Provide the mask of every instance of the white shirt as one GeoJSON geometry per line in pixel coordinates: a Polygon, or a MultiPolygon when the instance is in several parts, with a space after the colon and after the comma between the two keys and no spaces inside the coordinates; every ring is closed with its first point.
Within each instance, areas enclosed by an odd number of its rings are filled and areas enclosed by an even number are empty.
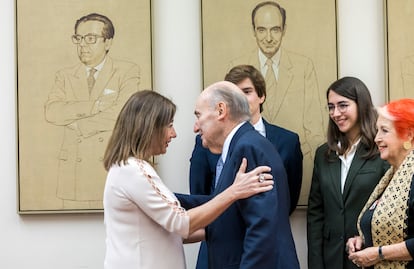
{"type": "Polygon", "coordinates": [[[159,177],[153,167],[147,162],[133,158],[129,158],[128,163],[120,166],[113,164],[108,173],[104,193],[104,217],[106,232],[106,252],[104,264],[104,269],[165,269],[169,268],[182,269],[186,268],[182,239],[188,237],[190,219],[186,212],[181,206],[174,194],[168,189],[159,177]]]}
{"type": "Polygon", "coordinates": [[[86,76],[90,76],[89,75],[91,69],[95,69],[97,71],[94,74],[94,78],[97,79],[99,73],[102,69],[106,61],[106,56],[103,61],[101,63],[94,67],[86,67],[86,76]]]}
{"type": "Polygon", "coordinates": [[[227,155],[229,149],[230,143],[234,135],[237,131],[245,122],[245,121],[236,126],[228,135],[225,140],[223,146],[221,157],[223,161],[223,163],[225,163],[227,155]]]}
{"type": "Polygon", "coordinates": [[[265,125],[264,125],[262,117],[260,117],[258,121],[253,126],[262,136],[266,137],[266,134],[265,125]]]}
{"type": "MultiPolygon", "coordinates": [[[[345,155],[339,155],[339,159],[341,160],[341,191],[343,194],[344,187],[349,170],[356,152],[357,147],[360,141],[360,139],[358,139],[351,147],[351,148],[347,154],[345,155]]],[[[340,146],[340,142],[338,145],[340,146]]]]}

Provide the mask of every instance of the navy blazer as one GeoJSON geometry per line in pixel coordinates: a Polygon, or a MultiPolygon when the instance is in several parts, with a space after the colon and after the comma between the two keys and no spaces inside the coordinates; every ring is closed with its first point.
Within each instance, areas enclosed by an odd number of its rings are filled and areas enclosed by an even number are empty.
{"type": "Polygon", "coordinates": [[[303,161],[303,157],[300,143],[298,134],[278,126],[270,124],[265,120],[263,119],[264,124],[266,132],[266,137],[276,148],[280,156],[283,161],[284,165],[287,175],[290,197],[290,214],[294,211],[297,205],[299,199],[302,183],[303,161]]]}
{"type": "MultiPolygon", "coordinates": [[[[283,162],[287,175],[290,197],[290,214],[294,211],[297,205],[301,189],[302,181],[303,161],[303,157],[300,145],[299,136],[293,132],[275,125],[270,124],[263,118],[266,133],[266,137],[276,148],[283,162]]],[[[211,194],[214,188],[214,182],[216,165],[220,154],[213,154],[208,149],[203,147],[201,139],[197,134],[195,144],[190,161],[190,194],[211,194]]]]}
{"type": "MultiPolygon", "coordinates": [[[[269,141],[257,132],[250,123],[246,122],[237,131],[231,141],[227,157],[217,185],[212,196],[217,195],[232,184],[244,156],[248,161],[247,172],[261,165],[267,165],[271,167],[271,172],[275,181],[274,188],[270,191],[237,201],[212,223],[206,229],[206,235],[209,257],[209,265],[211,269],[234,268],[246,269],[251,268],[283,268],[297,269],[299,265],[289,221],[289,210],[290,200],[286,174],[281,158],[276,150],[269,141]]],[[[211,197],[203,195],[177,195],[183,206],[190,208],[201,204],[211,197]]]]}

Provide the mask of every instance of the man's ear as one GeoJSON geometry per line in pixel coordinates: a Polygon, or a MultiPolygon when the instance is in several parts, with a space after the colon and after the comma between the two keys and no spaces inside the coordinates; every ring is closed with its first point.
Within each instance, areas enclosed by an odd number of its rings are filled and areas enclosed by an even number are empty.
{"type": "Polygon", "coordinates": [[[282,34],[282,38],[283,38],[286,32],[287,26],[286,22],[283,28],[282,34]]]}
{"type": "Polygon", "coordinates": [[[106,39],[105,42],[105,48],[106,52],[109,52],[109,48],[110,49],[112,45],[112,40],[114,39],[110,38],[112,39],[106,39]]]}
{"type": "Polygon", "coordinates": [[[219,117],[220,118],[224,118],[227,113],[227,107],[225,103],[223,102],[219,102],[217,105],[217,109],[216,107],[219,117]]]}

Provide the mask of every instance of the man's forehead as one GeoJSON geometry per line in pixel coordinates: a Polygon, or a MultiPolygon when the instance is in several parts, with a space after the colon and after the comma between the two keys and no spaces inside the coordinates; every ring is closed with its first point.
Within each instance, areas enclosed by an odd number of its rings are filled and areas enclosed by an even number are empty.
{"type": "Polygon", "coordinates": [[[103,29],[104,25],[104,23],[99,21],[93,20],[88,20],[90,21],[81,22],[78,26],[76,30],[79,31],[85,31],[96,30],[100,31],[103,29]]]}

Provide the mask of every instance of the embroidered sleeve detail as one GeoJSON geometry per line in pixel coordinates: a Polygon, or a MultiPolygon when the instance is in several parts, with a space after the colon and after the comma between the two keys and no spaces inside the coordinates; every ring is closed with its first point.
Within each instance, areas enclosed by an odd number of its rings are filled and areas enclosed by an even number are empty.
{"type": "Polygon", "coordinates": [[[171,201],[165,194],[163,194],[154,181],[151,175],[149,175],[146,171],[144,167],[144,162],[141,160],[137,160],[138,165],[142,173],[143,173],[147,180],[158,195],[166,202],[168,206],[172,208],[172,210],[182,216],[186,216],[187,214],[186,210],[182,207],[180,205],[178,201],[176,200],[171,201]]]}

